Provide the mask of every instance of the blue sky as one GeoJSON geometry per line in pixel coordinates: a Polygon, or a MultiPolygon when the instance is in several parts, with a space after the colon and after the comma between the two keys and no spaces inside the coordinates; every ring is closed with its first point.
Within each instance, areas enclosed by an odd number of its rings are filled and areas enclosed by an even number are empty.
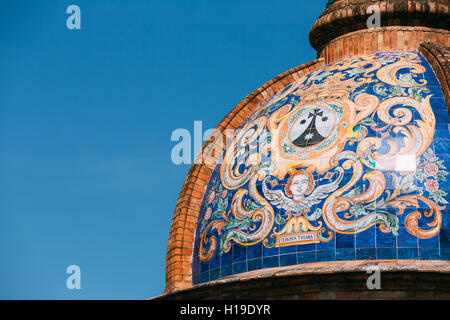
{"type": "Polygon", "coordinates": [[[171,163],[171,149],[176,145],[170,139],[173,129],[184,128],[193,131],[194,121],[202,121],[204,130],[214,127],[241,100],[259,86],[286,70],[314,59],[316,54],[309,44],[308,33],[315,20],[324,9],[326,1],[286,0],[232,0],[222,1],[200,0],[166,1],[60,0],[26,1],[1,1],[0,38],[0,299],[145,299],[163,293],[166,249],[171,219],[177,197],[190,166],[171,163]],[[81,290],[67,290],[65,269],[73,263],[81,268],[81,290]],[[71,3],[81,7],[81,30],[68,30],[66,9],[71,3]]]}

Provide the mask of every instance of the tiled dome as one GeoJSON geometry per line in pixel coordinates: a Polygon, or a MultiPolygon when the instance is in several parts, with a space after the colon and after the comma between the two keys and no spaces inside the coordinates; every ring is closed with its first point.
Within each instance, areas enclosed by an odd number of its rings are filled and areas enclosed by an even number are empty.
{"type": "MultiPolygon", "coordinates": [[[[317,59],[287,71],[254,91],[229,112],[215,129],[227,140],[225,151],[216,135],[205,143],[199,156],[189,171],[178,199],[170,231],[166,268],[166,294],[180,292],[179,297],[216,296],[238,298],[236,290],[222,285],[237,282],[235,288],[243,289],[244,297],[281,296],[280,290],[269,291],[271,285],[277,282],[277,272],[302,277],[310,271],[316,274],[333,273],[338,281],[347,281],[343,274],[371,264],[381,265],[394,272],[430,272],[438,284],[450,268],[450,186],[448,181],[450,166],[450,30],[449,2],[442,0],[340,0],[331,2],[310,30],[310,41],[318,53],[317,59]],[[382,26],[367,29],[368,7],[378,5],[382,26]],[[238,281],[264,277],[264,283],[255,283],[251,290],[238,281]],[[269,289],[258,291],[265,284],[269,289]]],[[[393,298],[401,291],[406,298],[421,288],[421,281],[410,293],[393,279],[393,298]]],[[[293,285],[286,297],[299,297],[298,288],[293,285]]],[[[426,282],[429,274],[420,274],[421,279],[426,282]]],[[[358,282],[353,290],[362,290],[358,282]]],[[[318,288],[316,299],[323,290],[318,288]]],[[[366,293],[375,298],[377,293],[366,293]]],[[[442,294],[436,286],[436,295],[442,294]]]]}
{"type": "Polygon", "coordinates": [[[194,284],[258,269],[326,261],[402,259],[450,260],[450,216],[447,210],[449,201],[447,176],[450,165],[449,151],[450,141],[448,112],[440,85],[430,65],[418,51],[397,51],[372,54],[345,59],[325,66],[292,83],[260,105],[238,130],[212,175],[202,201],[196,234],[193,261],[194,284]]]}

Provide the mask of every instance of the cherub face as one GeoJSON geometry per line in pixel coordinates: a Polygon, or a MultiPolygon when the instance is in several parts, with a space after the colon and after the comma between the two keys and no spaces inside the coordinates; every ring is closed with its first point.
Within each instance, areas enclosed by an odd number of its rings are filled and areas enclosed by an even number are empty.
{"type": "Polygon", "coordinates": [[[307,175],[296,175],[292,180],[291,187],[290,185],[290,190],[294,197],[295,198],[303,196],[305,194],[309,187],[309,179],[307,175]]]}

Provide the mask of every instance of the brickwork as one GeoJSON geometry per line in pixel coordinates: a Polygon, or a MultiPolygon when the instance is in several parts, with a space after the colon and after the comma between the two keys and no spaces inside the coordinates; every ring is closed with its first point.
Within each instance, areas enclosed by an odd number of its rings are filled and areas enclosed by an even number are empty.
{"type": "MultiPolygon", "coordinates": [[[[199,158],[202,154],[204,159],[208,159],[202,164],[193,164],[188,173],[177,200],[169,235],[166,262],[166,287],[165,292],[187,288],[192,286],[192,259],[194,239],[198,214],[204,191],[211,175],[212,171],[216,164],[218,155],[210,155],[216,144],[210,139],[202,146],[202,151],[196,158],[196,162],[199,162],[199,158]]],[[[216,129],[221,132],[226,132],[227,129],[236,129],[254,112],[258,105],[290,83],[324,65],[323,58],[301,65],[285,72],[273,79],[254,91],[237,105],[218,125],[216,129]]]]}
{"type": "Polygon", "coordinates": [[[322,49],[317,55],[324,58],[326,64],[341,60],[349,57],[386,51],[418,50],[421,43],[429,41],[434,43],[438,43],[444,46],[450,46],[450,31],[441,29],[435,29],[424,27],[407,27],[393,26],[374,29],[366,29],[348,33],[333,40],[322,49]]]}

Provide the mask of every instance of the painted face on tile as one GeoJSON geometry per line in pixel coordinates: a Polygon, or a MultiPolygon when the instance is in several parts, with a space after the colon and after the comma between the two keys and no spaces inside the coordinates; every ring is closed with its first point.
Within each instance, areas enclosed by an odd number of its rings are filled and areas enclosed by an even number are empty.
{"type": "Polygon", "coordinates": [[[296,175],[292,180],[290,190],[293,195],[294,200],[299,200],[303,198],[304,195],[307,191],[309,187],[309,177],[306,175],[296,175]]]}

